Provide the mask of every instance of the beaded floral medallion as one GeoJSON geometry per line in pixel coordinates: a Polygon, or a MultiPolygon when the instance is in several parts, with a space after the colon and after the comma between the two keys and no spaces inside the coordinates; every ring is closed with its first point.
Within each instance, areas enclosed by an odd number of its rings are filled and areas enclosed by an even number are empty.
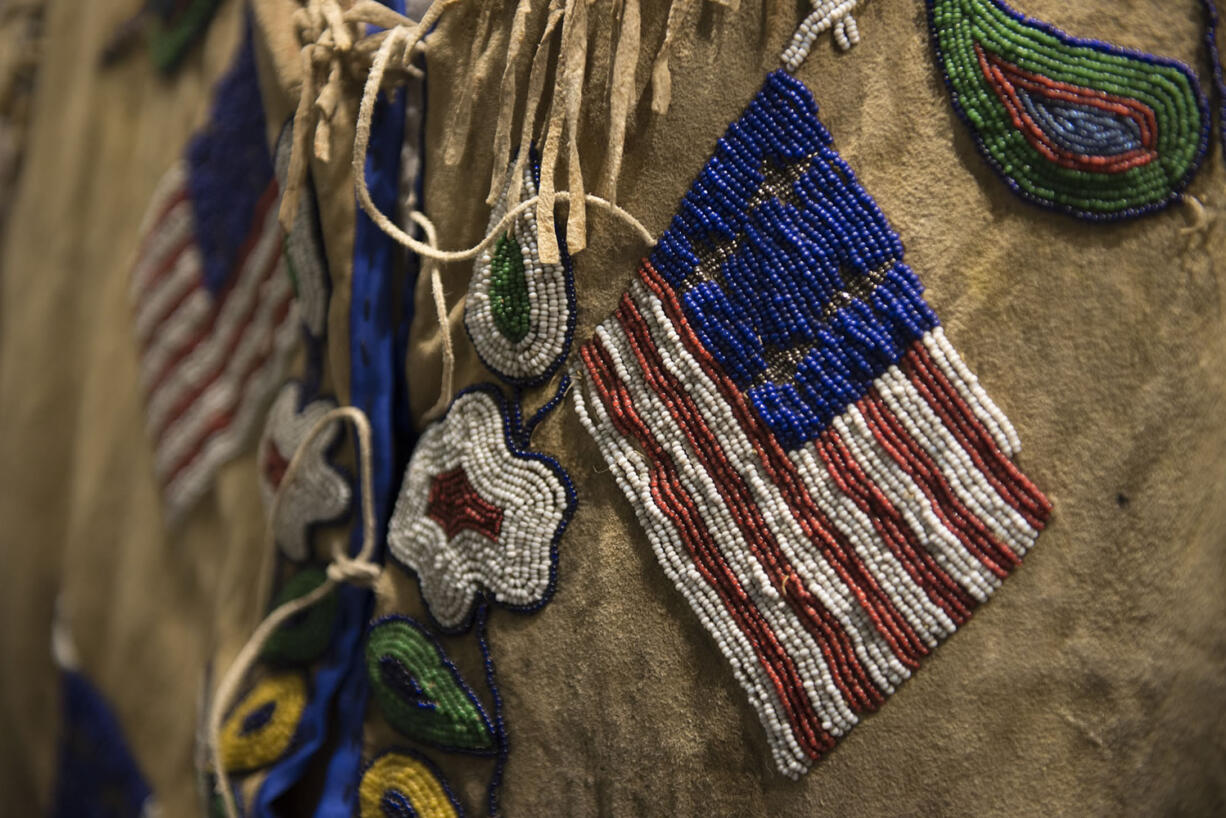
{"type": "Polygon", "coordinates": [[[178,521],[211,486],[218,468],[249,444],[262,419],[262,411],[280,383],[299,334],[294,299],[282,252],[282,231],[277,221],[278,187],[269,150],[250,31],[233,65],[215,89],[213,110],[206,126],[194,136],[183,159],[165,175],[148,210],[130,284],[147,428],[153,442],[156,477],[161,485],[166,519],[178,521]]]}
{"type": "MultiPolygon", "coordinates": [[[[538,233],[535,210],[530,207],[513,224],[512,228],[476,259],[465,306],[465,326],[481,360],[488,368],[508,383],[527,386],[540,384],[552,377],[569,353],[576,316],[575,292],[570,258],[563,239],[559,238],[561,263],[547,265],[540,260],[537,243],[538,233]]],[[[533,151],[523,170],[523,199],[536,196],[540,165],[533,151]]],[[[511,182],[509,177],[488,221],[490,230],[506,215],[511,182]]]]}
{"type": "MultiPolygon", "coordinates": [[[[349,477],[331,462],[330,454],[340,441],[341,426],[333,422],[326,430],[314,438],[303,451],[297,473],[282,494],[273,524],[279,549],[290,559],[301,562],[310,556],[311,532],[316,525],[339,522],[349,513],[353,495],[349,477]]],[[[318,398],[306,403],[301,384],[295,380],[285,383],[270,409],[258,451],[261,490],[269,514],[273,512],[273,502],[291,459],[315,424],[337,405],[331,398],[318,398]]]]}
{"type": "Polygon", "coordinates": [[[946,338],[904,258],[901,240],[835,149],[804,84],[777,70],[726,134],[613,315],[580,350],[586,377],[575,398],[579,413],[640,520],[662,566],[717,643],[758,714],[780,771],[797,777],[884,699],[997,588],[1033,543],[1051,511],[1048,501],[1011,461],[1020,449],[1016,434],[946,338]]]}
{"type": "Polygon", "coordinates": [[[1088,219],[1130,218],[1170,204],[1182,192],[1201,163],[1208,148],[1211,123],[1209,110],[1195,74],[1182,63],[1094,41],[1074,38],[1046,24],[1025,17],[998,0],[927,0],[933,42],[956,110],[972,132],[982,155],[1015,193],[1034,203],[1088,219]]]}
{"type": "Polygon", "coordinates": [[[553,458],[527,450],[527,429],[519,422],[518,405],[509,404],[497,387],[482,385],[460,392],[444,417],[422,434],[409,465],[388,529],[389,554],[417,575],[425,601],[433,618],[446,630],[466,629],[481,594],[512,610],[536,610],[551,598],[556,578],[557,545],[573,513],[576,496],[569,477],[553,458]]]}

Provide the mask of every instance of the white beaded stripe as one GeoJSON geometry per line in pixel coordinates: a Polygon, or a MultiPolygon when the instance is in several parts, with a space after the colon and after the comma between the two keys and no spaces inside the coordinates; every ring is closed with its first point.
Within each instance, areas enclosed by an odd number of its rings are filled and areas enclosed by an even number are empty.
{"type": "MultiPolygon", "coordinates": [[[[954,626],[941,609],[932,603],[922,589],[918,587],[874,527],[872,519],[838,488],[813,444],[788,454],[816,505],[841,533],[879,587],[884,591],[894,609],[902,615],[908,624],[926,644],[935,644],[935,636],[954,630],[954,626]]],[[[890,692],[911,674],[890,652],[891,663],[884,670],[888,675],[886,679],[873,678],[880,689],[890,692]]]]}
{"type": "Polygon", "coordinates": [[[193,243],[183,249],[170,269],[153,287],[153,292],[138,305],[135,318],[137,344],[146,345],[152,336],[168,317],[167,310],[193,288],[199,285],[202,273],[202,256],[197,246],[193,243]]]}
{"type": "Polygon", "coordinates": [[[1012,424],[982,387],[977,376],[970,370],[960,355],[949,342],[942,327],[938,326],[923,337],[924,345],[963,399],[973,410],[976,416],[990,433],[996,444],[1006,456],[1013,459],[1021,452],[1020,440],[1012,424]]]}
{"type": "Polygon", "coordinates": [[[682,486],[704,511],[704,521],[716,547],[796,665],[802,679],[818,682],[807,691],[815,711],[822,720],[823,730],[840,736],[856,722],[855,717],[838,693],[820,648],[745,544],[745,538],[710,476],[699,464],[699,455],[686,440],[661,399],[645,381],[625,334],[600,327],[595,331],[610,354],[619,377],[636,396],[636,408],[652,430],[660,444],[671,454],[682,486]],[[836,697],[827,695],[827,689],[834,690],[836,697]]]}
{"type": "Polygon", "coordinates": [[[637,518],[648,534],[648,541],[666,575],[686,600],[731,667],[734,677],[743,689],[765,730],[769,747],[777,767],[790,778],[799,778],[811,764],[795,739],[776,691],[744,633],[732,623],[716,591],[701,576],[671,521],[654,503],[637,501],[651,492],[650,468],[634,444],[617,432],[598,395],[584,396],[590,386],[580,374],[578,385],[573,391],[576,411],[581,423],[595,440],[619,487],[632,504],[637,518]]]}
{"type": "Polygon", "coordinates": [[[295,314],[292,308],[277,330],[275,341],[276,351],[254,375],[242,395],[230,425],[207,440],[198,455],[163,490],[168,517],[171,522],[180,519],[211,486],[216,470],[231,458],[246,443],[258,421],[268,395],[282,378],[288,354],[294,349],[298,339],[298,326],[295,314]]]}
{"type": "Polygon", "coordinates": [[[1037,538],[1038,534],[1014,508],[1004,501],[974,464],[964,448],[953,436],[905,374],[896,367],[883,375],[875,384],[879,394],[913,439],[917,441],[938,466],[961,501],[999,540],[1021,556],[1037,538]]]}
{"type": "MultiPolygon", "coordinates": [[[[698,406],[709,428],[717,430],[726,456],[749,486],[753,497],[784,554],[803,583],[836,619],[850,638],[857,657],[863,666],[874,668],[875,679],[884,686],[906,678],[907,673],[871,620],[851,588],[842,580],[818,548],[804,532],[779,488],[766,475],[759,456],[723,397],[685,347],[659,301],[637,279],[631,286],[631,292],[656,341],[657,349],[667,369],[686,385],[688,393],[698,406]]],[[[853,725],[856,719],[848,709],[845,714],[853,725]]]]}
{"type": "Polygon", "coordinates": [[[932,502],[925,496],[913,477],[900,467],[881,446],[869,428],[859,408],[853,405],[845,415],[835,419],[834,425],[868,477],[905,519],[910,530],[918,536],[923,547],[932,554],[938,565],[979,602],[986,601],[1002,581],[981,563],[935,513],[932,502]]]}
{"type": "MultiPolygon", "coordinates": [[[[194,241],[194,215],[192,203],[185,199],[173,207],[156,227],[155,232],[147,236],[146,243],[133,269],[130,295],[133,308],[137,310],[138,320],[138,338],[143,342],[148,334],[150,318],[139,320],[140,315],[151,308],[149,302],[159,297],[166,287],[170,277],[169,272],[158,281],[155,276],[177,251],[189,250],[194,251],[199,259],[199,253],[194,241]],[[139,287],[134,283],[139,280],[139,287]]],[[[188,278],[189,284],[195,280],[188,278]]],[[[167,297],[161,296],[164,303],[167,297]]]]}
{"type": "MultiPolygon", "coordinates": [[[[224,360],[222,373],[200,395],[193,399],[186,411],[169,425],[158,442],[155,463],[159,474],[169,476],[169,472],[199,439],[215,416],[240,400],[242,395],[253,391],[251,383],[243,383],[244,375],[260,357],[271,351],[270,359],[276,359],[281,351],[278,337],[280,328],[288,325],[289,347],[296,339],[296,312],[291,302],[279,324],[274,314],[293,297],[284,269],[277,269],[263,287],[256,315],[231,355],[224,360]]],[[[193,389],[206,376],[200,372],[185,372],[181,366],[174,376],[185,375],[183,390],[193,389]]],[[[154,393],[158,398],[168,393],[165,389],[154,393]]],[[[229,340],[210,338],[207,343],[229,340]]]]}
{"type": "MultiPolygon", "coordinates": [[[[146,286],[148,277],[157,265],[141,263],[157,253],[155,248],[173,246],[169,240],[162,244],[160,232],[173,225],[175,231],[181,229],[183,223],[179,216],[171,216],[179,212],[179,205],[169,213],[164,213],[170,201],[185,192],[188,176],[187,163],[180,159],[161,177],[143,216],[138,233],[142,244],[137,251],[137,258],[129,284],[129,297],[134,304],[146,286]]],[[[189,230],[194,230],[194,224],[190,214],[186,225],[189,230]]]]}
{"type": "MultiPolygon", "coordinates": [[[[235,332],[241,332],[253,304],[259,299],[266,280],[281,278],[288,289],[288,277],[281,260],[267,278],[264,273],[281,252],[281,234],[275,207],[270,207],[257,242],[241,268],[231,274],[237,278],[207,335],[179,362],[171,373],[149,396],[147,407],[148,424],[152,431],[161,428],[183,391],[196,383],[200,373],[210,371],[222,365],[228,344],[235,332]]],[[[148,392],[153,381],[173,357],[199,334],[216,307],[216,298],[201,286],[165,322],[163,331],[158,333],[141,359],[141,387],[148,392]]]]}

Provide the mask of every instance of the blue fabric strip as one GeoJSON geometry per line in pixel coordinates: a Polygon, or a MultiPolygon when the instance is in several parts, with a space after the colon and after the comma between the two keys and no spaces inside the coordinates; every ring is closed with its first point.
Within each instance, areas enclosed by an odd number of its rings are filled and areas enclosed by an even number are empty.
{"type": "MultiPolygon", "coordinates": [[[[406,408],[398,405],[397,394],[407,401],[407,389],[400,384],[404,379],[403,350],[398,349],[398,312],[396,280],[400,248],[357,207],[350,324],[351,403],[368,414],[373,438],[373,484],[378,543],[383,543],[399,474],[407,461],[407,441],[398,440],[399,417],[407,416],[406,408]]],[[[347,643],[349,664],[336,702],[336,747],[327,763],[324,788],[315,818],[349,818],[356,813],[357,783],[361,772],[362,740],[369,687],[363,655],[364,635],[372,601],[370,593],[347,587],[350,597],[341,603],[361,615],[357,623],[346,621],[340,641],[347,643]]],[[[365,172],[373,202],[384,213],[396,212],[400,174],[400,153],[404,137],[405,95],[401,89],[390,102],[381,97],[375,108],[365,172]]],[[[360,549],[361,529],[354,528],[351,551],[360,549]]],[[[415,269],[401,286],[415,290],[415,269]]],[[[386,4],[403,13],[402,0],[386,4]]]]}

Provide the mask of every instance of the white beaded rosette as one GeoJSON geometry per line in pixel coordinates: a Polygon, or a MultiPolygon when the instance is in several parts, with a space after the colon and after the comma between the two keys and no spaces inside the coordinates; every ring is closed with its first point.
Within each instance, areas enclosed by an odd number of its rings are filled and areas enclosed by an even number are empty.
{"type": "Polygon", "coordinates": [[[485,593],[502,606],[521,611],[537,609],[551,597],[556,575],[556,546],[575,508],[574,492],[567,475],[551,457],[523,450],[517,442],[522,433],[510,422],[502,394],[493,386],[481,385],[459,393],[445,416],[422,434],[407,470],[389,526],[388,543],[391,555],[418,576],[423,597],[437,624],[450,631],[466,628],[479,595],[485,593]]]}

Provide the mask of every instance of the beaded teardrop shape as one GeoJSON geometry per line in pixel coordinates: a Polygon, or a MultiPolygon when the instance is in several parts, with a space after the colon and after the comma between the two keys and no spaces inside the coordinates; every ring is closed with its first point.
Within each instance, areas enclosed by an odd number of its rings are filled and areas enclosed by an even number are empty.
{"type": "Polygon", "coordinates": [[[1093,220],[1131,218],[1170,204],[1188,184],[1207,152],[1210,120],[1207,105],[1193,71],[1179,62],[1095,41],[1074,38],[1047,24],[1023,16],[999,0],[927,0],[935,47],[956,109],[971,131],[982,155],[1015,193],[1036,204],[1093,220]]]}
{"type": "Polygon", "coordinates": [[[406,736],[445,750],[487,755],[495,751],[496,745],[492,728],[477,698],[435,640],[428,635],[418,623],[406,617],[389,616],[372,624],[366,650],[367,669],[375,697],[387,721],[397,730],[406,736]]]}
{"type": "MultiPolygon", "coordinates": [[[[528,208],[514,220],[508,230],[476,259],[465,306],[465,327],[482,362],[505,382],[522,386],[536,386],[552,377],[569,354],[576,317],[576,307],[572,266],[562,235],[558,235],[561,263],[547,264],[540,260],[538,248],[539,231],[534,208],[528,208]]],[[[488,229],[493,229],[516,203],[537,195],[538,171],[536,154],[532,150],[524,167],[521,192],[516,202],[511,202],[511,173],[490,215],[488,229]]]]}

